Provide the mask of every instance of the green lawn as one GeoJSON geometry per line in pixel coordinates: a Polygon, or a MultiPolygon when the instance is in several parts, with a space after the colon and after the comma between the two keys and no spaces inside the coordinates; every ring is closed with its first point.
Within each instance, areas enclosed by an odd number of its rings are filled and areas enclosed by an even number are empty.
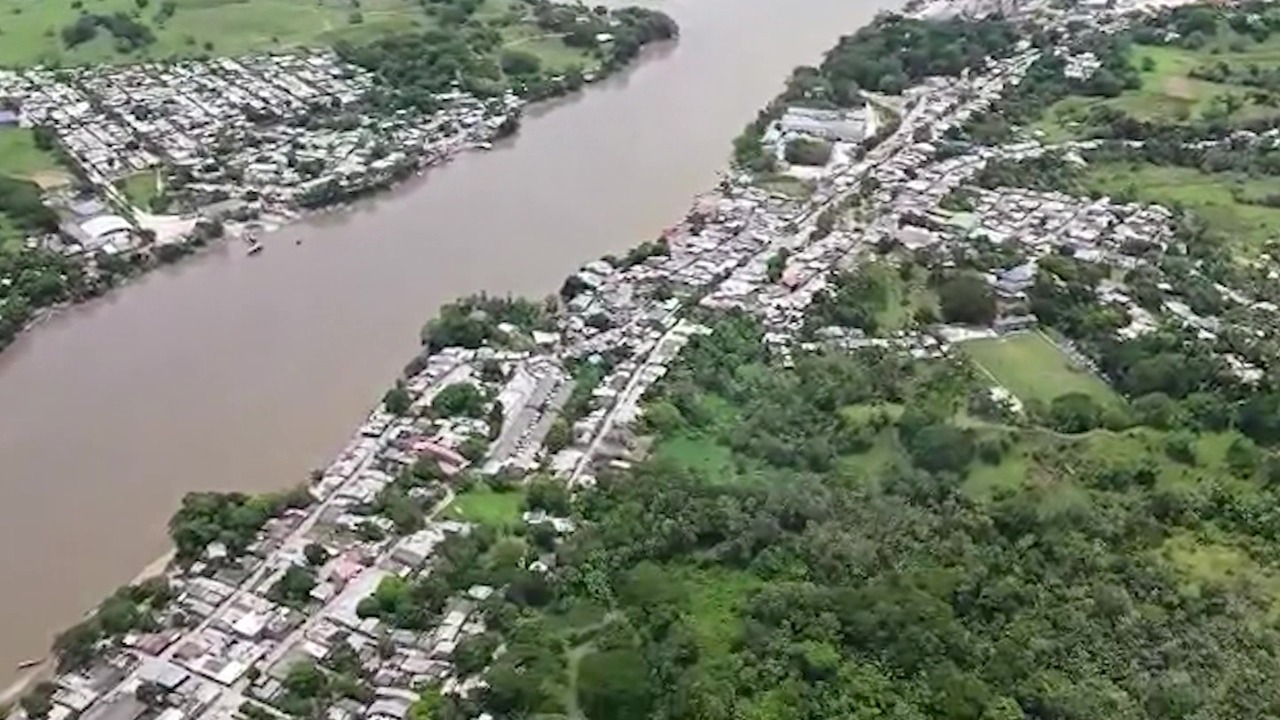
{"type": "Polygon", "coordinates": [[[1239,68],[1253,64],[1265,69],[1280,66],[1280,45],[1274,40],[1261,44],[1249,42],[1243,52],[1229,51],[1230,41],[1239,37],[1230,32],[1230,36],[1195,51],[1173,46],[1149,46],[1135,45],[1131,55],[1131,63],[1139,71],[1141,86],[1113,98],[1070,96],[1050,105],[1034,127],[1043,132],[1047,141],[1060,142],[1079,135],[1080,125],[1095,106],[1110,106],[1144,121],[1177,122],[1200,119],[1215,106],[1217,97],[1229,94],[1239,97],[1243,102],[1228,118],[1233,121],[1240,122],[1280,115],[1280,108],[1256,103],[1248,98],[1255,89],[1242,85],[1211,82],[1191,77],[1189,73],[1197,68],[1222,62],[1239,68]]]}
{"type": "Polygon", "coordinates": [[[1194,168],[1121,163],[1102,163],[1089,166],[1084,179],[1085,184],[1094,190],[1114,195],[1127,195],[1143,201],[1168,205],[1181,205],[1193,211],[1207,222],[1210,228],[1226,239],[1235,243],[1237,250],[1247,254],[1255,254],[1280,236],[1280,208],[1238,202],[1233,195],[1233,189],[1238,189],[1248,199],[1280,194],[1280,177],[1241,178],[1231,173],[1206,173],[1194,168]]]}
{"type": "Polygon", "coordinates": [[[159,194],[158,179],[157,173],[153,171],[145,171],[125,177],[116,183],[131,204],[135,207],[150,212],[152,200],[159,194]]]}
{"type": "Polygon", "coordinates": [[[53,154],[36,146],[33,130],[20,128],[0,128],[0,175],[29,180],[44,186],[60,184],[66,180],[67,174],[53,154]]]}
{"type": "Polygon", "coordinates": [[[779,173],[775,173],[758,178],[756,184],[767,191],[799,199],[806,199],[813,194],[812,184],[795,177],[779,173]]]}
{"type": "Polygon", "coordinates": [[[600,63],[594,56],[582,49],[567,46],[561,38],[553,35],[533,35],[527,31],[535,29],[522,26],[513,26],[515,36],[505,42],[504,49],[520,50],[539,56],[543,69],[553,72],[563,72],[575,67],[584,72],[596,69],[600,63]]]}
{"type": "Polygon", "coordinates": [[[1037,400],[1048,403],[1058,396],[1073,392],[1082,392],[1090,395],[1103,404],[1111,404],[1118,401],[1114,391],[1102,380],[1087,370],[1074,365],[1064,353],[1038,332],[1029,332],[1000,338],[973,340],[959,346],[978,365],[997,381],[1024,401],[1037,400]]]}
{"type": "Polygon", "coordinates": [[[159,23],[155,17],[161,0],[149,0],[141,11],[135,0],[83,0],[83,10],[73,9],[69,0],[0,0],[0,65],[9,66],[42,63],[83,64],[99,62],[130,62],[148,59],[180,57],[210,51],[205,44],[210,42],[213,53],[230,55],[297,47],[329,45],[340,39],[361,40],[431,22],[418,4],[409,0],[363,0],[360,5],[361,23],[351,23],[353,7],[349,0],[176,0],[176,12],[167,20],[159,23]],[[137,20],[153,29],[156,41],[131,55],[118,53],[109,35],[101,30],[95,39],[68,49],[60,36],[62,28],[74,22],[81,12],[98,14],[137,13],[137,20]]]}
{"type": "Polygon", "coordinates": [[[481,524],[501,529],[515,526],[520,522],[523,509],[524,493],[517,490],[498,492],[483,484],[478,484],[472,490],[459,494],[445,511],[445,518],[481,524]]]}
{"type": "Polygon", "coordinates": [[[678,466],[687,468],[701,474],[706,480],[717,483],[731,481],[736,475],[733,463],[733,454],[732,450],[703,435],[697,435],[681,432],[673,436],[660,440],[654,448],[654,456],[657,460],[669,462],[678,466]]]}

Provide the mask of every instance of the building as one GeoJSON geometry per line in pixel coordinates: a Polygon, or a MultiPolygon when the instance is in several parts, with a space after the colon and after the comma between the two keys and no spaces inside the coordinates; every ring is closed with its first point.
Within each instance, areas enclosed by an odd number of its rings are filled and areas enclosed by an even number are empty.
{"type": "Polygon", "coordinates": [[[861,142],[866,136],[866,114],[862,111],[823,110],[819,109],[794,107],[788,108],[778,123],[779,130],[784,134],[802,134],[833,141],[848,142],[861,142]]]}
{"type": "Polygon", "coordinates": [[[1005,299],[1019,299],[1024,297],[1026,291],[1034,284],[1036,273],[1036,263],[1031,261],[998,273],[993,284],[996,294],[1005,299]]]}
{"type": "Polygon", "coordinates": [[[123,249],[131,246],[134,228],[130,222],[122,217],[115,215],[101,215],[79,223],[80,237],[77,238],[84,247],[91,249],[103,248],[110,245],[118,249],[123,249]]]}

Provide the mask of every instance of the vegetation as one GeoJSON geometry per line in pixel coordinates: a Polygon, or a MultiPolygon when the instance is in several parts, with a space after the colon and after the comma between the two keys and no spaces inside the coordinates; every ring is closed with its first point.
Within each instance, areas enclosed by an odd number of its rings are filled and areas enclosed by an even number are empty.
{"type": "Polygon", "coordinates": [[[220,543],[225,546],[229,557],[235,557],[244,553],[268,520],[291,508],[305,507],[313,501],[307,488],[303,487],[281,493],[252,496],[241,493],[219,493],[207,492],[189,493],[183,498],[180,508],[170,520],[169,529],[179,561],[189,562],[199,557],[211,543],[220,543]]]}
{"type": "Polygon", "coordinates": [[[88,618],[60,633],[54,640],[53,649],[60,670],[65,671],[83,667],[95,658],[98,648],[104,643],[113,642],[134,631],[159,629],[156,613],[166,607],[174,595],[163,577],[121,588],[100,605],[88,618]]]}
{"type": "MultiPolygon", "coordinates": [[[[838,717],[1085,718],[1263,717],[1280,712],[1280,702],[1260,679],[1280,670],[1276,545],[1268,525],[1278,490],[1263,471],[1267,450],[1180,417],[1177,430],[1152,427],[1065,437],[1027,426],[971,415],[988,382],[960,361],[918,361],[871,351],[854,355],[798,355],[792,368],[772,364],[760,346],[760,328],[743,316],[714,320],[713,335],[695,338],[656,389],[645,421],[661,444],[678,436],[727,450],[727,463],[714,478],[663,455],[625,474],[601,474],[599,490],[582,495],[573,508],[585,526],[556,551],[561,564],[547,595],[512,593],[488,611],[509,647],[485,672],[489,686],[475,707],[447,699],[436,709],[441,718],[466,717],[480,710],[507,716],[584,713],[587,717],[822,718],[838,717]],[[559,630],[570,607],[601,606],[593,624],[559,630]]],[[[1279,404],[1256,401],[1250,428],[1279,404]]],[[[1066,383],[1051,375],[1041,385],[1066,383]]]]}
{"type": "Polygon", "coordinates": [[[452,383],[441,390],[432,400],[432,410],[441,417],[466,417],[479,418],[484,415],[486,400],[484,393],[473,383],[466,382],[452,383]]]}
{"type": "Polygon", "coordinates": [[[826,141],[801,137],[791,140],[787,145],[785,151],[785,159],[790,163],[798,165],[823,166],[829,161],[832,153],[832,144],[826,141]]]}
{"type": "Polygon", "coordinates": [[[550,309],[547,303],[538,303],[518,298],[498,298],[481,294],[469,297],[443,306],[438,315],[422,329],[422,342],[430,352],[451,346],[475,348],[487,343],[500,344],[511,340],[499,326],[507,324],[524,331],[552,328],[550,309]]]}
{"type": "Polygon", "coordinates": [[[970,273],[959,273],[947,279],[940,284],[937,290],[942,318],[947,322],[974,325],[988,325],[996,318],[997,308],[993,292],[987,282],[980,276],[970,273]]]}
{"type": "Polygon", "coordinates": [[[362,0],[363,23],[349,23],[352,6],[347,0],[324,0],[300,6],[287,0],[249,0],[232,4],[175,0],[140,4],[132,0],[98,0],[92,3],[48,3],[29,0],[0,0],[0,14],[5,18],[0,43],[0,66],[21,66],[43,64],[51,66],[191,57],[214,53],[232,54],[327,45],[339,40],[361,40],[432,22],[419,4],[403,0],[362,0]]]}
{"type": "Polygon", "coordinates": [[[674,21],[658,11],[636,8],[588,11],[584,6],[557,5],[540,0],[512,4],[512,12],[484,16],[482,3],[471,0],[444,3],[435,26],[417,32],[392,35],[365,43],[340,43],[337,48],[344,58],[377,74],[389,89],[384,100],[393,106],[430,110],[436,105],[434,95],[453,90],[460,83],[465,90],[481,96],[495,95],[509,89],[535,100],[576,89],[582,84],[584,71],[611,71],[630,61],[644,44],[675,37],[678,31],[674,21]]]}
{"type": "Polygon", "coordinates": [[[1280,90],[1276,50],[1280,42],[1273,32],[1280,14],[1259,4],[1249,3],[1239,7],[1211,7],[1203,4],[1164,10],[1144,18],[1126,37],[1085,38],[1078,49],[1092,51],[1104,62],[1104,69],[1086,82],[1062,77],[1063,58],[1043,57],[1020,88],[1014,91],[1000,114],[1016,123],[1035,121],[1035,127],[1052,140],[1089,136],[1136,137],[1172,127],[1182,127],[1192,134],[1222,134],[1234,128],[1269,126],[1280,118],[1280,90]]]}
{"type": "Polygon", "coordinates": [[[315,588],[317,581],[314,571],[309,568],[298,566],[291,566],[281,576],[268,592],[269,599],[281,604],[297,608],[305,607],[310,601],[310,593],[315,588]]]}
{"type": "Polygon", "coordinates": [[[514,527],[519,524],[525,496],[522,492],[506,487],[496,489],[487,484],[479,483],[465,492],[459,493],[447,510],[447,516],[459,520],[480,524],[498,529],[514,527]]]}

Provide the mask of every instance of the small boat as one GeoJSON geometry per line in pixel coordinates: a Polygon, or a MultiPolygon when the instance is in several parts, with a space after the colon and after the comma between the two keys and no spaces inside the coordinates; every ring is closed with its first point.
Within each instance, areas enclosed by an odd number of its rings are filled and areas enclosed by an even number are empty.
{"type": "Polygon", "coordinates": [[[480,142],[474,146],[480,150],[487,151],[492,149],[493,147],[492,143],[488,142],[480,142]]]}
{"type": "Polygon", "coordinates": [[[41,659],[30,659],[18,663],[17,668],[19,670],[25,670],[39,665],[45,662],[41,659]]]}
{"type": "Polygon", "coordinates": [[[295,241],[295,245],[301,245],[303,241],[301,238],[297,238],[295,241]]]}
{"type": "Polygon", "coordinates": [[[251,256],[260,253],[263,249],[263,244],[255,242],[247,249],[246,255],[251,256]]]}

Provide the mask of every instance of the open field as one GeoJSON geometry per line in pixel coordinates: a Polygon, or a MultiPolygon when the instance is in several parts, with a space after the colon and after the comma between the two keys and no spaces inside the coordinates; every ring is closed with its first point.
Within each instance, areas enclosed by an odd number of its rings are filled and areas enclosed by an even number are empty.
{"type": "Polygon", "coordinates": [[[1280,177],[1247,178],[1228,173],[1208,173],[1192,168],[1122,163],[1107,163],[1092,165],[1086,172],[1085,183],[1093,189],[1110,194],[1129,194],[1138,200],[1169,205],[1180,205],[1193,211],[1207,222],[1210,229],[1236,245],[1236,249],[1247,254],[1262,249],[1268,242],[1280,237],[1280,209],[1238,201],[1232,194],[1233,188],[1241,192],[1244,198],[1260,198],[1280,193],[1280,177]]]}
{"type": "Polygon", "coordinates": [[[56,184],[59,179],[65,181],[67,173],[59,164],[53,154],[41,149],[36,145],[33,132],[29,129],[15,128],[2,128],[0,132],[0,175],[33,181],[44,186],[56,184]]]}
{"type": "Polygon", "coordinates": [[[331,44],[339,40],[356,41],[431,23],[421,7],[408,0],[363,0],[359,9],[360,22],[354,24],[353,5],[347,0],[175,0],[175,12],[165,21],[156,20],[162,0],[144,0],[146,7],[140,9],[137,0],[81,0],[83,6],[77,10],[70,1],[22,0],[0,0],[0,66],[18,66],[36,64],[83,64],[99,62],[134,62],[149,59],[180,57],[204,53],[233,54],[331,44]],[[61,38],[61,30],[75,21],[81,12],[108,15],[118,12],[137,15],[136,20],[152,29],[156,41],[133,53],[118,53],[110,34],[100,30],[94,39],[69,49],[61,38]]]}
{"type": "Polygon", "coordinates": [[[155,171],[144,171],[125,177],[116,183],[119,187],[131,204],[135,207],[145,211],[150,211],[152,201],[159,193],[158,178],[155,171]]]}
{"type": "Polygon", "coordinates": [[[1062,395],[1074,392],[1086,393],[1102,404],[1115,404],[1117,397],[1114,392],[1104,381],[1085,369],[1077,367],[1054,345],[1040,333],[1031,332],[1001,338],[974,340],[960,346],[979,366],[994,377],[997,381],[1024,401],[1038,400],[1047,403],[1062,395]]]}
{"type": "Polygon", "coordinates": [[[1043,132],[1047,141],[1055,142],[1075,137],[1093,109],[1102,106],[1113,108],[1141,120],[1170,123],[1199,120],[1214,112],[1221,96],[1234,95],[1241,103],[1226,118],[1234,123],[1280,115],[1280,107],[1257,103],[1250,99],[1254,89],[1244,85],[1221,83],[1190,77],[1192,70],[1220,63],[1235,67],[1254,65],[1264,69],[1280,66],[1280,46],[1273,42],[1253,45],[1241,53],[1227,50],[1228,42],[1224,40],[1197,50],[1168,46],[1133,46],[1130,61],[1139,73],[1142,85],[1138,89],[1128,90],[1113,98],[1070,96],[1049,106],[1034,127],[1043,132]]]}
{"type": "Polygon", "coordinates": [[[524,499],[524,492],[517,491],[497,492],[485,485],[479,484],[472,490],[459,494],[445,512],[445,518],[482,524],[501,529],[513,526],[520,522],[524,499]]]}
{"type": "Polygon", "coordinates": [[[540,59],[542,68],[554,72],[561,72],[574,68],[584,71],[596,70],[600,63],[594,56],[580,48],[571,47],[565,44],[558,35],[545,33],[536,28],[524,25],[517,24],[506,27],[502,32],[504,40],[503,50],[517,50],[531,53],[540,59]]]}

